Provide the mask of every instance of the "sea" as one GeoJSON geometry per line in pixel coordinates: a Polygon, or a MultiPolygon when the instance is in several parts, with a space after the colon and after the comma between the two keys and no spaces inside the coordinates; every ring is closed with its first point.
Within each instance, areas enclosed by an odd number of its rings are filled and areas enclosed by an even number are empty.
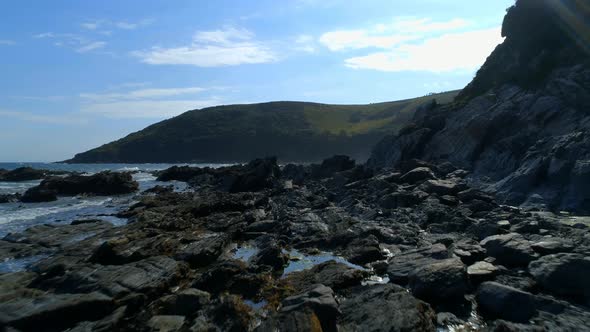
{"type": "MultiPolygon", "coordinates": [[[[137,202],[137,193],[128,195],[110,196],[90,196],[60,197],[56,202],[38,203],[14,203],[0,204],[0,239],[9,233],[20,232],[32,226],[40,224],[68,224],[75,220],[82,219],[99,219],[111,222],[115,225],[125,225],[128,220],[119,218],[114,215],[137,202]]],[[[177,165],[188,165],[198,167],[220,167],[226,165],[220,164],[73,164],[51,163],[0,163],[0,169],[10,170],[26,166],[38,169],[77,172],[89,175],[108,170],[119,172],[133,172],[132,176],[139,184],[140,192],[158,185],[173,185],[175,191],[182,191],[187,189],[186,183],[175,181],[165,183],[157,181],[153,172],[177,165]]],[[[41,180],[36,181],[14,182],[0,182],[0,194],[6,194],[23,193],[28,189],[39,184],[41,180]]]]}

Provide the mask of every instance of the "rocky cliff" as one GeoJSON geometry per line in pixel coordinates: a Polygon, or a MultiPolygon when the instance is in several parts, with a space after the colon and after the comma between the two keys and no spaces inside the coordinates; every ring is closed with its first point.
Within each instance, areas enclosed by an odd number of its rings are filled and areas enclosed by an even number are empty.
{"type": "Polygon", "coordinates": [[[501,31],[506,40],[495,49],[472,81],[459,95],[453,104],[441,106],[431,104],[416,113],[412,122],[397,135],[387,137],[377,144],[368,163],[373,168],[397,168],[410,159],[421,159],[435,162],[448,161],[456,166],[470,170],[469,179],[473,184],[497,195],[501,202],[512,205],[534,205],[556,210],[568,210],[583,213],[590,213],[590,103],[590,70],[589,61],[590,29],[590,6],[585,1],[519,0],[508,11],[501,31]]]}

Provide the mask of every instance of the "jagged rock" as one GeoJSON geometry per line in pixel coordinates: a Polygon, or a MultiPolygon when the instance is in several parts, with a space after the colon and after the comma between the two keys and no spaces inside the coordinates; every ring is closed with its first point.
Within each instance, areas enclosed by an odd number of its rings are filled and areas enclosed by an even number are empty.
{"type": "Polygon", "coordinates": [[[449,257],[447,249],[443,244],[436,244],[430,247],[422,248],[408,251],[393,257],[388,261],[389,265],[387,269],[387,274],[393,282],[404,284],[408,281],[408,276],[417,268],[438,262],[449,257]]]}
{"type": "Polygon", "coordinates": [[[213,262],[220,256],[228,242],[227,236],[222,234],[213,234],[179,248],[175,256],[177,259],[185,261],[194,266],[205,266],[213,262]]]}
{"type": "Polygon", "coordinates": [[[479,287],[477,291],[476,298],[479,310],[485,315],[492,318],[499,318],[517,322],[527,322],[536,312],[533,294],[494,282],[484,282],[479,287]]]}
{"type": "Polygon", "coordinates": [[[172,180],[187,182],[193,178],[198,176],[206,172],[206,170],[197,167],[183,166],[173,166],[165,170],[159,172],[157,177],[157,181],[174,181],[172,180]]]}
{"type": "Polygon", "coordinates": [[[435,193],[441,196],[450,195],[455,195],[461,190],[461,186],[456,183],[456,182],[448,180],[428,180],[422,184],[421,188],[426,192],[435,193]]]}
{"type": "Polygon", "coordinates": [[[0,194],[0,204],[8,203],[12,203],[17,202],[20,200],[21,196],[22,195],[16,194],[0,194]]]}
{"type": "Polygon", "coordinates": [[[467,283],[464,264],[458,258],[452,258],[437,261],[430,264],[418,267],[409,274],[409,286],[413,294],[417,297],[426,301],[439,302],[451,301],[454,299],[462,299],[467,289],[467,283]]]}
{"type": "Polygon", "coordinates": [[[542,287],[556,294],[575,298],[590,303],[590,284],[588,281],[588,275],[590,275],[590,258],[579,254],[569,253],[561,253],[544,256],[529,264],[529,272],[542,287]]]}
{"type": "Polygon", "coordinates": [[[79,322],[87,320],[97,320],[107,315],[114,310],[112,298],[96,292],[85,294],[50,294],[32,298],[27,297],[15,298],[4,301],[0,304],[0,326],[10,326],[23,331],[38,331],[39,329],[56,330],[60,330],[72,327],[79,322]]]}
{"type": "Polygon", "coordinates": [[[424,167],[418,167],[408,172],[401,176],[399,181],[403,183],[407,183],[412,184],[423,181],[427,180],[436,179],[436,177],[430,168],[424,167]]]}
{"type": "Polygon", "coordinates": [[[340,331],[435,331],[435,313],[428,304],[417,299],[400,287],[390,284],[364,287],[356,289],[352,295],[342,302],[340,309],[342,313],[339,323],[340,331]]]}
{"type": "Polygon", "coordinates": [[[250,162],[241,169],[240,169],[239,173],[231,183],[229,190],[231,192],[242,192],[259,191],[267,188],[271,188],[276,180],[280,175],[281,170],[277,164],[277,160],[275,156],[274,158],[257,159],[250,162]]]}
{"type": "Polygon", "coordinates": [[[260,266],[263,265],[269,266],[278,271],[283,270],[283,267],[287,264],[288,260],[288,256],[283,253],[281,248],[276,245],[269,245],[263,249],[254,256],[251,261],[252,263],[260,266]]]}
{"type": "Polygon", "coordinates": [[[570,252],[574,249],[574,245],[569,241],[565,239],[553,238],[548,238],[550,239],[540,241],[531,244],[532,249],[536,252],[542,255],[546,255],[558,253],[563,252],[570,252]]]}
{"type": "Polygon", "coordinates": [[[315,284],[323,284],[332,289],[337,290],[354,286],[359,285],[367,274],[365,271],[358,270],[341,263],[333,261],[329,261],[315,266],[311,269],[292,273],[287,276],[286,281],[290,283],[297,290],[305,290],[315,284]]]}
{"type": "Polygon", "coordinates": [[[346,171],[351,169],[355,167],[355,161],[351,159],[347,156],[341,155],[337,155],[322,161],[322,164],[313,166],[311,175],[315,178],[323,178],[331,176],[335,173],[346,171]]]}
{"type": "Polygon", "coordinates": [[[511,234],[489,236],[480,242],[481,246],[485,248],[488,255],[497,259],[500,264],[511,266],[524,266],[536,258],[536,255],[532,249],[530,242],[525,239],[522,235],[515,233],[509,233],[511,234]]]}
{"type": "Polygon", "coordinates": [[[305,309],[311,309],[320,322],[320,323],[324,331],[336,330],[336,318],[339,316],[340,312],[338,308],[338,304],[335,299],[332,289],[320,284],[311,286],[310,290],[304,293],[288,297],[282,301],[281,314],[284,314],[298,311],[301,312],[305,312],[305,309]]]}

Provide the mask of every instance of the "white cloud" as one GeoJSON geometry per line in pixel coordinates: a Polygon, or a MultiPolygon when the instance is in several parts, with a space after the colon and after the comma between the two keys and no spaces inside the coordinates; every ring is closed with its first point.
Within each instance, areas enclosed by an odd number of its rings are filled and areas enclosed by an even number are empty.
{"type": "Polygon", "coordinates": [[[96,30],[100,25],[100,23],[98,22],[86,22],[81,24],[81,27],[88,30],[96,30]]]}
{"type": "Polygon", "coordinates": [[[174,96],[195,94],[200,93],[206,90],[205,88],[195,87],[189,87],[185,88],[171,88],[149,89],[134,90],[123,93],[108,93],[104,94],[86,93],[80,95],[81,98],[96,101],[130,100],[144,99],[168,97],[174,96]]]}
{"type": "Polygon", "coordinates": [[[115,93],[111,92],[107,93],[86,93],[79,95],[82,100],[81,111],[84,113],[90,113],[111,118],[166,118],[180,114],[188,110],[217,105],[221,103],[221,99],[213,96],[200,98],[194,98],[194,95],[210,90],[217,90],[221,88],[181,87],[183,88],[160,88],[138,89],[115,93]],[[177,99],[172,98],[181,96],[181,98],[177,99]]]}
{"type": "Polygon", "coordinates": [[[448,34],[437,37],[427,39],[415,44],[403,44],[389,50],[372,53],[364,56],[354,57],[345,60],[346,66],[356,69],[368,69],[393,72],[406,71],[419,71],[442,72],[460,70],[475,70],[485,62],[485,60],[495,47],[503,41],[499,27],[490,29],[448,34]]]}
{"type": "Polygon", "coordinates": [[[0,40],[0,45],[12,45],[16,44],[15,42],[11,40],[1,39],[0,40]]]}
{"type": "Polygon", "coordinates": [[[77,125],[84,124],[88,123],[88,120],[74,115],[45,115],[37,114],[29,112],[18,111],[4,110],[0,110],[0,116],[3,116],[29,122],[42,123],[52,124],[69,125],[77,125]]]}
{"type": "Polygon", "coordinates": [[[303,35],[298,35],[295,39],[295,44],[294,49],[300,51],[302,51],[308,53],[314,53],[316,50],[314,37],[310,35],[306,35],[302,34],[303,35]]]}
{"type": "Polygon", "coordinates": [[[221,104],[220,100],[215,98],[202,100],[163,100],[155,101],[151,100],[141,101],[125,101],[87,104],[82,106],[82,112],[96,114],[111,118],[166,118],[178,115],[189,110],[202,108],[221,104]]]}
{"type": "Polygon", "coordinates": [[[277,60],[276,55],[271,51],[269,47],[254,39],[254,34],[248,30],[231,27],[226,27],[222,30],[204,31],[199,31],[194,34],[193,41],[188,45],[179,47],[169,48],[154,47],[150,50],[133,52],[132,54],[140,58],[142,62],[155,65],[191,65],[201,67],[211,67],[230,66],[244,64],[255,64],[272,62],[277,60]]]}
{"type": "Polygon", "coordinates": [[[408,41],[421,39],[433,34],[460,29],[469,26],[469,22],[462,19],[454,19],[446,21],[435,22],[428,18],[397,18],[391,23],[385,23],[377,24],[367,28],[329,31],[321,35],[319,41],[332,51],[337,51],[368,48],[380,48],[387,49],[408,41]]]}
{"type": "Polygon", "coordinates": [[[100,41],[96,41],[98,42],[92,42],[81,47],[75,50],[79,53],[85,53],[94,50],[102,48],[106,46],[106,42],[100,41]]]}
{"type": "MultiPolygon", "coordinates": [[[[123,21],[113,21],[105,19],[101,19],[99,20],[95,20],[82,23],[81,27],[87,30],[96,30],[100,28],[114,28],[124,30],[132,30],[152,24],[155,21],[151,19],[144,19],[140,21],[135,22],[123,21]]],[[[106,31],[102,31],[98,33],[103,33],[106,31]]]]}

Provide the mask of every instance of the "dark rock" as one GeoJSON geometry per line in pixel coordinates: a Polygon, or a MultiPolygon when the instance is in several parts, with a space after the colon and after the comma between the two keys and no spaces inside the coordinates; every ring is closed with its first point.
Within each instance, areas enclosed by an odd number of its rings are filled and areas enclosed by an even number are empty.
{"type": "Polygon", "coordinates": [[[11,171],[7,171],[0,173],[0,182],[4,181],[7,182],[15,182],[37,180],[42,179],[46,177],[50,172],[43,170],[34,169],[30,167],[21,167],[15,169],[11,171]]]}
{"type": "Polygon", "coordinates": [[[25,192],[21,198],[20,197],[21,202],[28,203],[33,203],[46,202],[57,201],[57,192],[53,190],[47,189],[40,187],[32,187],[25,192]]]}
{"type": "Polygon", "coordinates": [[[292,285],[297,290],[304,290],[316,284],[323,284],[337,291],[341,289],[359,285],[366,276],[367,272],[355,269],[344,264],[333,261],[329,261],[315,266],[311,269],[292,273],[286,277],[286,281],[292,285]]]}
{"type": "Polygon", "coordinates": [[[31,188],[25,193],[21,199],[24,202],[43,201],[56,200],[55,195],[73,196],[81,194],[90,194],[102,196],[125,194],[132,193],[138,189],[138,184],[129,173],[120,173],[107,171],[88,176],[73,175],[63,178],[55,177],[44,180],[39,186],[31,188]]]}
{"type": "Polygon", "coordinates": [[[569,241],[565,239],[553,238],[548,238],[548,239],[537,242],[531,244],[531,248],[536,252],[542,255],[546,255],[558,253],[563,252],[570,252],[574,249],[574,245],[569,241]]]}
{"type": "Polygon", "coordinates": [[[393,282],[404,284],[407,283],[409,274],[419,267],[435,263],[449,257],[447,249],[443,244],[436,244],[432,246],[408,251],[393,257],[389,260],[389,266],[387,270],[387,274],[393,282]]]}
{"type": "Polygon", "coordinates": [[[19,201],[21,197],[21,195],[19,194],[0,194],[0,204],[9,203],[14,203],[19,201]]]}
{"type": "Polygon", "coordinates": [[[403,183],[407,183],[412,184],[419,182],[425,181],[427,180],[436,179],[435,175],[430,168],[424,167],[418,167],[408,172],[401,176],[399,181],[403,183]]]}
{"type": "Polygon", "coordinates": [[[38,331],[42,329],[46,331],[57,331],[72,327],[79,322],[87,320],[97,320],[107,315],[114,310],[113,299],[102,294],[93,292],[88,294],[58,294],[44,295],[40,297],[32,298],[23,297],[5,301],[0,304],[0,325],[9,326],[16,328],[23,331],[38,331]]]}
{"type": "Polygon", "coordinates": [[[347,156],[342,155],[339,155],[323,160],[322,164],[318,165],[314,165],[312,168],[312,177],[317,178],[323,178],[331,176],[335,173],[346,171],[351,169],[355,167],[355,161],[351,159],[347,156]]]}
{"type": "Polygon", "coordinates": [[[209,235],[203,238],[179,248],[175,256],[177,259],[185,261],[195,267],[208,265],[214,261],[220,256],[228,242],[227,236],[218,234],[212,234],[214,235],[209,235]]]}
{"type": "Polygon", "coordinates": [[[79,225],[90,224],[103,222],[102,220],[98,219],[78,219],[71,222],[70,225],[74,226],[79,225]]]}
{"type": "Polygon", "coordinates": [[[421,187],[422,190],[429,193],[433,193],[437,194],[441,196],[449,195],[453,195],[457,194],[460,190],[461,186],[456,183],[456,182],[448,180],[428,180],[422,184],[421,187]]]}
{"type": "Polygon", "coordinates": [[[476,298],[480,312],[490,318],[499,318],[517,322],[527,322],[536,313],[534,298],[532,294],[507,286],[494,282],[485,282],[478,287],[476,298]]]}
{"type": "Polygon", "coordinates": [[[318,285],[313,285],[308,292],[285,298],[282,302],[281,313],[287,313],[295,311],[304,311],[305,308],[311,309],[319,320],[323,330],[326,331],[336,330],[336,320],[340,313],[338,308],[338,304],[335,299],[332,289],[320,284],[318,285]]]}
{"type": "Polygon", "coordinates": [[[461,300],[467,290],[467,286],[465,268],[464,264],[457,258],[451,258],[437,261],[430,264],[418,267],[409,274],[409,286],[413,294],[417,297],[426,301],[439,302],[451,301],[457,299],[461,300]]]}
{"type": "Polygon", "coordinates": [[[590,258],[579,254],[567,253],[560,253],[551,255],[544,256],[529,264],[529,272],[543,288],[558,295],[566,296],[584,301],[590,304],[590,284],[587,279],[590,274],[590,258]]]}
{"type": "Polygon", "coordinates": [[[277,163],[276,157],[272,158],[260,159],[253,160],[242,168],[239,173],[232,182],[229,191],[232,192],[242,192],[259,191],[267,188],[271,188],[279,176],[281,171],[277,163]]]}
{"type": "Polygon", "coordinates": [[[484,261],[479,261],[467,267],[467,274],[469,279],[472,283],[477,284],[485,281],[492,280],[498,271],[498,268],[492,264],[484,261]]]}
{"type": "Polygon", "coordinates": [[[157,177],[157,181],[174,181],[172,180],[187,182],[193,178],[206,172],[206,171],[200,168],[187,166],[173,166],[165,170],[159,172],[157,177]]]}
{"type": "Polygon", "coordinates": [[[359,288],[355,290],[353,294],[341,303],[340,310],[342,311],[342,315],[339,321],[339,325],[343,331],[435,331],[435,313],[428,304],[416,299],[403,288],[390,284],[384,285],[377,285],[359,288]]]}
{"type": "Polygon", "coordinates": [[[189,288],[171,295],[167,295],[157,300],[153,305],[154,306],[153,311],[160,315],[171,315],[192,316],[210,302],[211,295],[209,293],[193,288],[189,288]]]}
{"type": "Polygon", "coordinates": [[[480,246],[477,242],[464,240],[457,243],[452,246],[452,252],[455,256],[459,257],[464,264],[470,265],[485,258],[485,249],[480,246]]]}
{"type": "Polygon", "coordinates": [[[254,256],[251,261],[252,263],[260,266],[264,265],[269,266],[274,270],[278,271],[282,271],[284,267],[287,264],[289,257],[283,253],[281,248],[276,245],[268,245],[254,256]]]}
{"type": "Polygon", "coordinates": [[[481,241],[481,246],[485,248],[488,255],[497,259],[500,264],[511,266],[524,266],[536,258],[534,251],[532,250],[530,242],[519,234],[515,233],[510,233],[510,234],[490,236],[481,241]]]}

